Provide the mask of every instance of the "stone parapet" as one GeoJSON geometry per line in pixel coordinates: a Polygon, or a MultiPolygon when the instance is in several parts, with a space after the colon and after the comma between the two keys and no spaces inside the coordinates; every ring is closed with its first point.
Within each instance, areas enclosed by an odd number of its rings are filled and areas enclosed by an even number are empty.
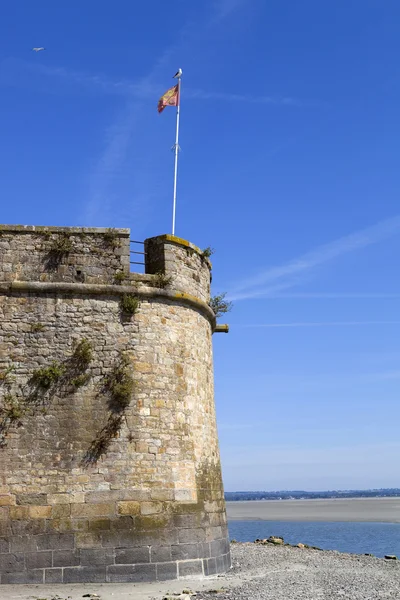
{"type": "Polygon", "coordinates": [[[129,229],[114,229],[63,227],[33,227],[0,225],[0,280],[5,282],[18,281],[112,283],[117,273],[129,274],[130,250],[129,229]]]}
{"type": "Polygon", "coordinates": [[[164,235],[147,239],[145,243],[146,265],[146,273],[161,273],[166,275],[171,281],[172,287],[177,290],[195,296],[208,303],[210,298],[211,264],[209,260],[199,248],[183,239],[170,235],[164,235]]]}

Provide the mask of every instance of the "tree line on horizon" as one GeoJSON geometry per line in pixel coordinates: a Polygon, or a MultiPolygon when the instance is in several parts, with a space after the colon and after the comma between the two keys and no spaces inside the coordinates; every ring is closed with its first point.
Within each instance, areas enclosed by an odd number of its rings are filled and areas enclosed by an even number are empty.
{"type": "Polygon", "coordinates": [[[286,491],[245,491],[225,492],[225,501],[260,500],[301,499],[322,499],[345,498],[363,498],[386,497],[400,497],[400,488],[386,488],[384,489],[356,490],[307,491],[296,490],[286,491]]]}

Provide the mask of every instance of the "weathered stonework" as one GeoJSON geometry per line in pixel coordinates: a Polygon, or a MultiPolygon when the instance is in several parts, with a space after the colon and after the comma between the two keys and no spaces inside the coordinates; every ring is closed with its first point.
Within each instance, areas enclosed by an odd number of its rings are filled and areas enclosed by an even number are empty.
{"type": "Polygon", "coordinates": [[[196,247],[170,235],[146,240],[146,274],[129,274],[129,230],[14,227],[0,226],[0,444],[0,583],[113,582],[147,581],[224,572],[230,565],[226,519],[215,418],[211,335],[215,329],[215,319],[209,307],[210,264],[196,247]],[[128,404],[115,406],[116,393],[110,391],[115,373],[124,371],[133,382],[128,404]],[[136,297],[140,303],[134,315],[121,311],[121,298],[136,297]],[[88,363],[76,360],[76,349],[84,339],[91,349],[88,363]],[[55,381],[42,379],[51,367],[55,381]]]}

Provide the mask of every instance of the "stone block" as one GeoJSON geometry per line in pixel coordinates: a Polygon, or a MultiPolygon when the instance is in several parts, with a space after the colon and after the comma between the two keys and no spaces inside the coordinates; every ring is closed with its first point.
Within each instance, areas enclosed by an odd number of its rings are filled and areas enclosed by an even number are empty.
{"type": "Polygon", "coordinates": [[[110,517],[115,516],[115,502],[107,503],[88,504],[84,503],[80,504],[71,504],[71,513],[72,517],[84,518],[86,517],[90,518],[101,517],[110,517]]]}
{"type": "Polygon", "coordinates": [[[203,575],[203,561],[200,559],[194,560],[182,561],[178,562],[178,570],[179,578],[183,578],[194,577],[203,575]]]}
{"type": "Polygon", "coordinates": [[[9,510],[9,515],[11,520],[25,520],[29,519],[29,513],[28,506],[10,506],[8,510],[9,510]]]}
{"type": "Polygon", "coordinates": [[[155,581],[157,576],[156,568],[156,564],[141,564],[139,565],[115,565],[107,567],[107,581],[111,583],[124,582],[138,582],[155,581]]]}
{"type": "Polygon", "coordinates": [[[40,552],[25,553],[25,563],[27,569],[39,569],[43,568],[52,567],[53,554],[52,551],[43,551],[40,552]]]}
{"type": "Polygon", "coordinates": [[[200,527],[201,523],[201,513],[194,513],[192,514],[178,514],[174,515],[174,525],[179,528],[191,528],[191,529],[195,528],[200,527]]]}
{"type": "Polygon", "coordinates": [[[166,514],[157,513],[159,514],[151,514],[138,516],[135,520],[135,524],[138,530],[142,530],[144,531],[148,530],[150,531],[158,529],[160,531],[168,527],[169,523],[169,516],[166,514]]]}
{"type": "Polygon", "coordinates": [[[210,546],[211,556],[214,557],[221,556],[221,555],[226,553],[226,540],[215,540],[211,542],[210,541],[210,546]]]}
{"type": "Polygon", "coordinates": [[[206,541],[206,534],[204,529],[200,528],[196,528],[194,529],[181,529],[178,534],[179,538],[179,543],[186,543],[201,542],[206,541]]]}
{"type": "Polygon", "coordinates": [[[47,494],[47,504],[53,505],[58,504],[70,504],[71,502],[71,495],[67,493],[55,493],[53,494],[47,494]]]}
{"type": "Polygon", "coordinates": [[[217,574],[217,567],[216,558],[208,558],[210,559],[203,559],[204,573],[207,577],[208,576],[217,574]]]}
{"type": "Polygon", "coordinates": [[[37,536],[37,546],[38,550],[45,550],[49,549],[54,550],[61,550],[70,549],[74,548],[74,534],[46,534],[37,536]]]}
{"type": "Polygon", "coordinates": [[[49,569],[45,569],[44,575],[46,584],[53,584],[62,583],[63,581],[63,570],[60,568],[51,568],[49,569]]]}
{"type": "Polygon", "coordinates": [[[11,530],[13,535],[37,535],[46,532],[46,525],[47,521],[43,519],[38,519],[36,520],[21,520],[11,521],[11,530]]]}
{"type": "Polygon", "coordinates": [[[230,550],[227,554],[223,555],[224,563],[224,572],[228,571],[230,569],[231,565],[231,557],[230,550]]]}
{"type": "Polygon", "coordinates": [[[217,573],[223,573],[225,570],[225,560],[223,554],[222,556],[218,556],[216,557],[217,573]]]}
{"type": "Polygon", "coordinates": [[[8,553],[10,550],[10,542],[7,540],[9,539],[0,539],[0,553],[8,553]]]}
{"type": "Polygon", "coordinates": [[[28,518],[33,519],[47,519],[51,517],[52,510],[52,506],[29,506],[28,509],[28,518]]]}
{"type": "Polygon", "coordinates": [[[174,579],[177,579],[177,562],[170,562],[168,563],[161,563],[156,565],[156,575],[157,581],[166,581],[174,579]]]}
{"type": "Polygon", "coordinates": [[[71,508],[70,504],[57,504],[52,506],[51,518],[54,519],[59,519],[66,518],[70,517],[71,512],[71,508]]]}
{"type": "Polygon", "coordinates": [[[10,494],[4,494],[6,495],[1,494],[0,497],[0,507],[16,505],[16,499],[14,495],[10,494]]]}
{"type": "Polygon", "coordinates": [[[84,548],[80,550],[80,565],[84,566],[109,565],[114,564],[114,550],[102,548],[94,549],[84,549],[84,548]]]}
{"type": "Polygon", "coordinates": [[[150,491],[150,496],[151,500],[160,501],[170,501],[174,500],[174,491],[171,489],[153,489],[151,490],[150,491]]]}
{"type": "MultiPolygon", "coordinates": [[[[99,532],[100,533],[75,533],[75,544],[77,548],[98,548],[102,546],[102,537],[103,533],[99,532]]],[[[109,532],[104,532],[107,533],[109,532]]]]}
{"type": "Polygon", "coordinates": [[[9,573],[5,573],[1,575],[1,584],[42,584],[44,581],[44,572],[41,568],[37,570],[31,570],[19,572],[9,573]]]}
{"type": "Polygon", "coordinates": [[[100,583],[106,581],[106,566],[80,566],[78,567],[68,567],[64,568],[63,573],[63,583],[100,583]]]}
{"type": "Polygon", "coordinates": [[[0,554],[0,573],[10,573],[23,571],[25,569],[25,565],[24,554],[20,553],[14,553],[10,554],[0,554]]]}
{"type": "Polygon", "coordinates": [[[152,563],[156,563],[169,562],[172,560],[171,553],[171,546],[151,546],[150,554],[152,563]]]}
{"type": "Polygon", "coordinates": [[[142,502],[140,506],[140,511],[142,515],[150,515],[160,513],[163,511],[163,504],[160,502],[153,501],[155,502],[142,502]]]}
{"type": "Polygon", "coordinates": [[[140,514],[140,512],[141,506],[139,502],[135,501],[122,501],[117,503],[117,510],[119,515],[136,515],[140,514]]]}
{"type": "Polygon", "coordinates": [[[13,552],[35,552],[37,549],[35,538],[30,536],[13,536],[9,538],[10,544],[10,550],[13,554],[13,552]]]}
{"type": "Polygon", "coordinates": [[[88,529],[90,532],[105,531],[110,530],[111,526],[111,524],[110,519],[105,519],[100,518],[98,519],[94,519],[89,521],[88,524],[88,529]]]}
{"type": "Polygon", "coordinates": [[[223,538],[224,537],[222,529],[220,526],[216,526],[218,527],[209,527],[205,528],[206,537],[206,541],[211,541],[223,538]]]}
{"type": "Polygon", "coordinates": [[[53,567],[74,567],[80,564],[80,550],[54,550],[53,555],[53,567]]]}
{"type": "Polygon", "coordinates": [[[208,542],[203,542],[199,544],[199,557],[204,558],[209,558],[212,556],[211,553],[210,543],[208,542]]]}
{"type": "Polygon", "coordinates": [[[40,493],[30,494],[16,494],[16,505],[33,505],[42,506],[48,504],[47,499],[47,494],[40,493]]]}
{"type": "Polygon", "coordinates": [[[145,546],[143,547],[132,548],[124,549],[115,549],[115,564],[127,564],[146,563],[150,563],[150,548],[145,546]]]}
{"type": "Polygon", "coordinates": [[[199,544],[180,544],[171,547],[171,554],[172,560],[182,560],[195,559],[199,558],[199,544]]]}
{"type": "Polygon", "coordinates": [[[110,521],[110,527],[112,531],[125,530],[130,530],[134,528],[135,524],[134,518],[131,516],[121,516],[115,519],[111,520],[110,521]]]}

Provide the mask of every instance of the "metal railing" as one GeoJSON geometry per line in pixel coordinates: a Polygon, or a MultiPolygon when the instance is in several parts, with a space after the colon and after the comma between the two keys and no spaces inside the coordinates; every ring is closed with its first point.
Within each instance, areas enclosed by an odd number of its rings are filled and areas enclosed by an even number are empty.
{"type": "MultiPolygon", "coordinates": [[[[135,258],[140,256],[144,257],[142,261],[130,260],[130,264],[139,265],[145,266],[145,252],[136,250],[139,246],[134,246],[135,249],[131,249],[130,252],[131,258],[135,258]]],[[[130,240],[130,244],[134,244],[139,245],[144,249],[144,242],[139,241],[135,240],[130,240]]]]}

